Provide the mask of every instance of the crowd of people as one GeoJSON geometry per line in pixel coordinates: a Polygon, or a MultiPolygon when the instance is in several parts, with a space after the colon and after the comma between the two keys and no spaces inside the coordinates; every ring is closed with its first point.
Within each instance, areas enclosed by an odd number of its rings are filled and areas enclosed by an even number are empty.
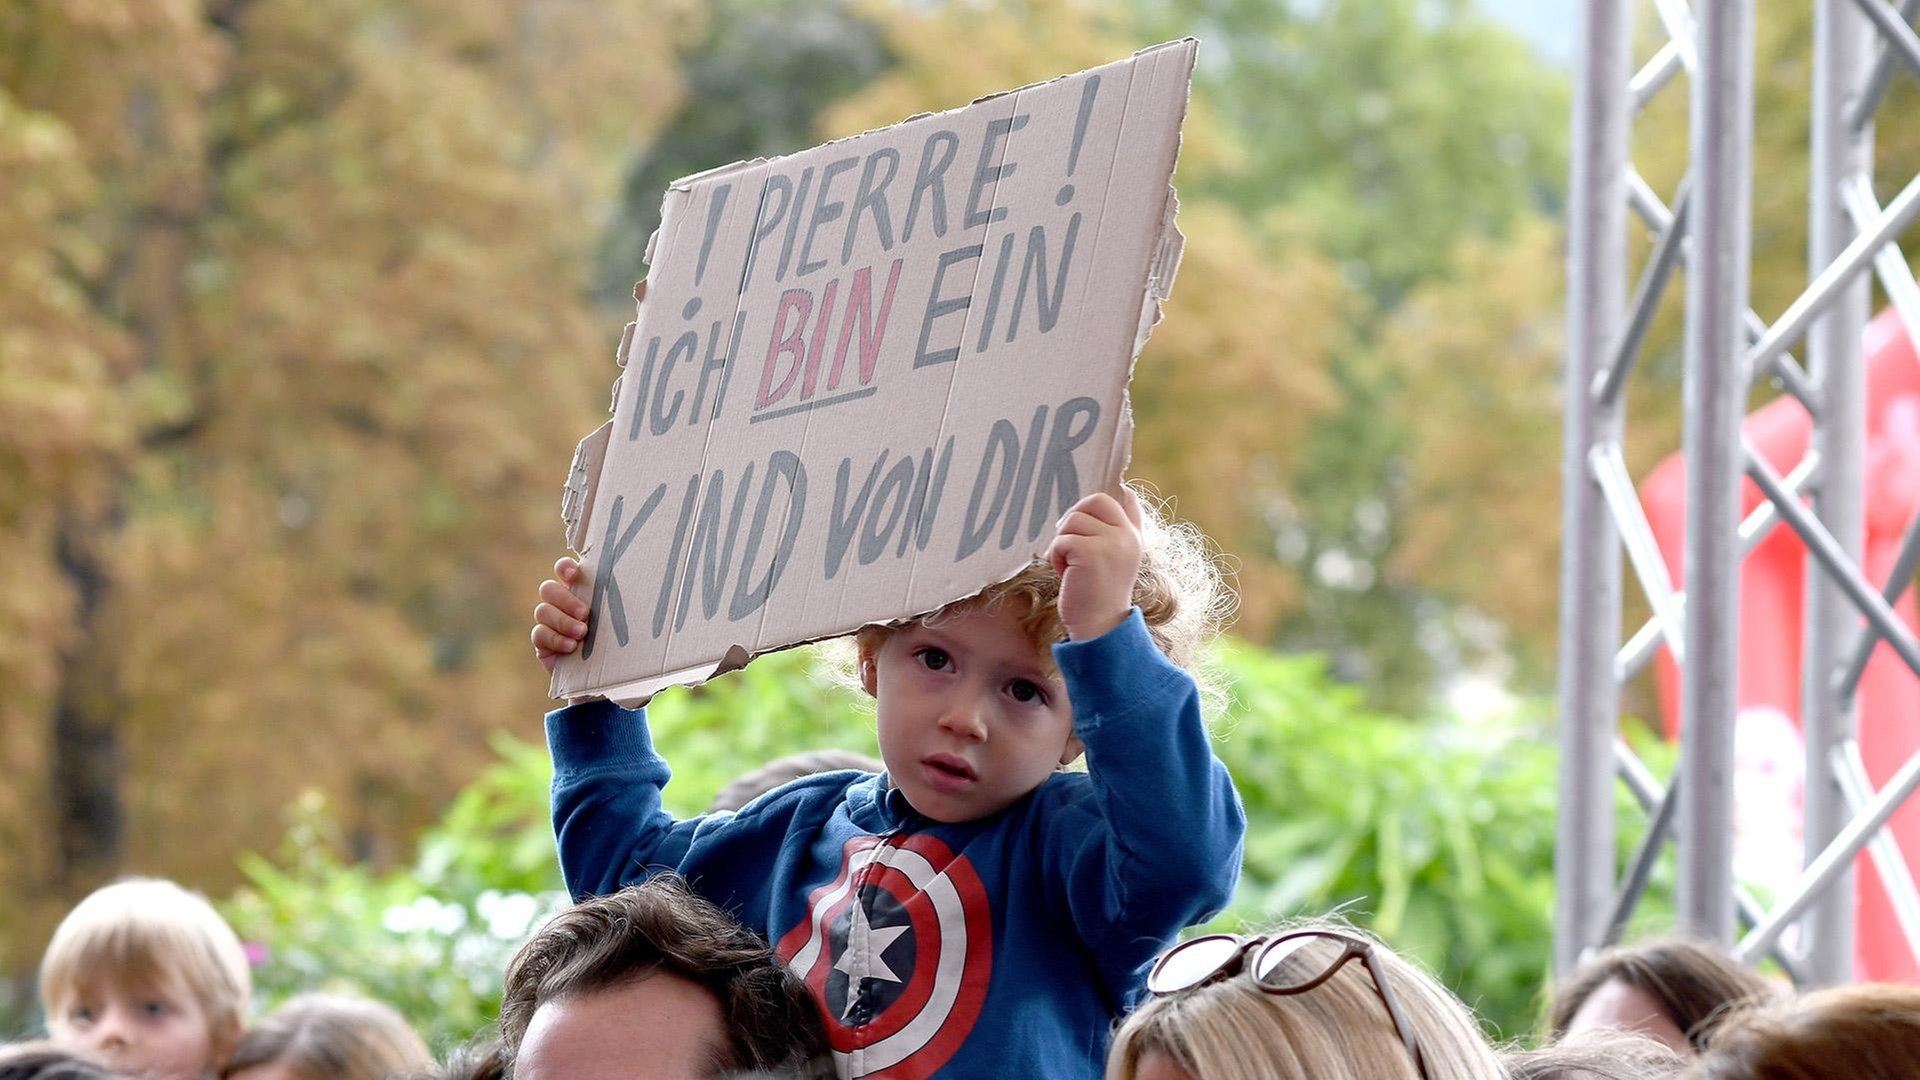
{"type": "MultiPolygon", "coordinates": [[[[1226,594],[1202,544],[1126,491],[1090,495],[1067,510],[1044,557],[1005,583],[921,617],[858,631],[858,681],[874,701],[880,760],[780,762],[723,793],[709,813],[677,821],[662,806],[671,771],[653,742],[645,711],[589,696],[547,715],[558,859],[575,905],[537,929],[508,965],[497,1028],[437,1063],[390,1008],[353,998],[301,997],[249,1026],[250,976],[240,942],[204,899],[164,880],[130,879],[87,897],[56,931],[40,970],[47,1040],[0,1053],[0,1080],[397,1078],[596,1080],[637,1077],[1098,1077],[1116,1080],[1626,1080],[1684,1076],[1705,1080],[1877,1080],[1920,1075],[1920,989],[1875,985],[1792,996],[1706,946],[1671,940],[1600,955],[1573,976],[1552,1004],[1548,1045],[1524,1051],[1491,1042],[1471,1008],[1415,962],[1357,928],[1333,919],[1296,922],[1256,935],[1186,934],[1221,911],[1237,884],[1247,822],[1230,774],[1213,752],[1194,669],[1226,594]]],[[[593,644],[592,597],[605,599],[615,635],[627,636],[617,589],[564,558],[540,587],[532,643],[547,668],[593,644]]]]}
{"type": "MultiPolygon", "coordinates": [[[[338,994],[303,994],[249,1024],[249,965],[240,941],[204,898],[163,879],[128,879],[97,891],[67,916],[48,948],[39,980],[47,1037],[0,1048],[0,1080],[615,1080],[619,1078],[830,1078],[843,1067],[812,989],[765,941],[671,874],[607,894],[583,900],[537,929],[508,965],[497,1027],[436,1059],[399,1013],[375,1001],[338,994]]],[[[1470,1008],[1418,964],[1347,922],[1316,918],[1253,936],[1204,934],[1161,952],[1145,979],[1143,1001],[1112,1030],[1103,1067],[1107,1080],[1888,1080],[1920,1075],[1920,988],[1871,984],[1798,994],[1705,944],[1665,938],[1601,953],[1563,981],[1550,1003],[1541,1047],[1526,1049],[1492,1042],[1470,1008]]]]}

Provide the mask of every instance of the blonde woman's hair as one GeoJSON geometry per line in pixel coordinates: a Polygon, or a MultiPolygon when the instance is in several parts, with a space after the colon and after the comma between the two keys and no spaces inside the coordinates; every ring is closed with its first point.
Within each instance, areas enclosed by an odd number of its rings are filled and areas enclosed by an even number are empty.
{"type": "MultiPolygon", "coordinates": [[[[1106,1080],[1134,1080],[1145,1056],[1156,1051],[1193,1076],[1205,1080],[1419,1080],[1419,1069],[1401,1040],[1363,959],[1354,959],[1324,984],[1302,994],[1281,995],[1264,992],[1240,969],[1194,988],[1149,1000],[1125,1020],[1114,1039],[1107,1062],[1106,1080]]],[[[1333,919],[1288,924],[1275,933],[1325,929],[1371,941],[1427,1064],[1429,1080],[1503,1080],[1502,1066],[1469,1010],[1434,978],[1362,931],[1333,919]]],[[[1282,963],[1312,966],[1329,958],[1328,951],[1313,947],[1282,963]]]]}
{"type": "MultiPolygon", "coordinates": [[[[1208,647],[1232,615],[1236,600],[1205,537],[1191,524],[1172,520],[1160,500],[1130,483],[1142,510],[1142,559],[1131,595],[1156,645],[1171,661],[1195,676],[1211,713],[1223,696],[1203,672],[1208,647]]],[[[1061,578],[1050,565],[1037,559],[1015,576],[911,622],[931,625],[975,610],[1011,605],[1031,640],[1042,650],[1068,637],[1057,610],[1061,578]]],[[[855,640],[861,657],[872,656],[898,626],[877,624],[860,630],[855,640]]]]}
{"type": "Polygon", "coordinates": [[[380,1080],[430,1069],[434,1063],[425,1044],[399,1013],[378,1001],[341,995],[309,994],[293,998],[245,1033],[223,1073],[228,1078],[246,1069],[278,1063],[303,1080],[380,1080]]]}
{"type": "Polygon", "coordinates": [[[45,952],[39,976],[40,1002],[50,1021],[60,1016],[72,1001],[98,980],[117,985],[158,988],[180,986],[194,996],[216,1030],[242,1024],[252,987],[249,963],[238,936],[202,895],[160,878],[128,878],[98,889],[80,902],[61,922],[45,952]]]}

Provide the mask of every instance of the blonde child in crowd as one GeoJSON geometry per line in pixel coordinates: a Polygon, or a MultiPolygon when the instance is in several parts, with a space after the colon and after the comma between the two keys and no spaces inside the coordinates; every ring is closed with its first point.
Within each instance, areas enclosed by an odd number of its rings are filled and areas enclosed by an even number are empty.
{"type": "MultiPolygon", "coordinates": [[[[1212,753],[1191,665],[1213,627],[1225,593],[1195,534],[1165,525],[1128,490],[1087,496],[1068,511],[1045,558],[1008,582],[903,625],[868,627],[856,636],[861,684],[874,698],[882,772],[836,771],[792,781],[737,810],[676,821],[661,808],[669,767],[654,747],[644,713],[584,699],[546,719],[555,764],[554,817],[564,877],[576,898],[600,895],[669,870],[768,939],[815,995],[841,1076],[1099,1077],[1111,1023],[1134,1002],[1154,953],[1228,902],[1239,871],[1245,817],[1225,768],[1212,753]],[[1086,772],[1063,771],[1085,751],[1086,772]]],[[[548,668],[585,638],[589,605],[574,593],[582,574],[570,559],[542,586],[532,643],[548,668]]],[[[740,717],[740,724],[780,724],[780,717],[740,717]]]]}
{"type": "Polygon", "coordinates": [[[51,1043],[121,1073],[160,1080],[198,1080],[219,1075],[240,1037],[252,985],[248,962],[238,937],[204,897],[163,879],[133,878],[98,889],[76,906],[57,928],[40,967],[39,990],[51,1043]]]}

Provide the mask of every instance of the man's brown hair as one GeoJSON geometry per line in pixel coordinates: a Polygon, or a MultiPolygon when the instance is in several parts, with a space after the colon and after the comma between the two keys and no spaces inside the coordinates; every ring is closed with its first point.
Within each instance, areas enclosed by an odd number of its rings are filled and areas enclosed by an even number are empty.
{"type": "Polygon", "coordinates": [[[1903,1080],[1914,1076],[1920,1059],[1920,987],[1869,984],[1818,991],[1797,999],[1740,1010],[1719,1026],[1694,1075],[1699,1080],[1823,1080],[1832,1076],[1853,1080],[1903,1080]]]}
{"type": "Polygon", "coordinates": [[[625,986],[659,972],[679,976],[707,990],[717,1000],[728,1036],[727,1059],[718,1063],[726,1070],[785,1073],[800,1070],[827,1050],[820,1013],[804,983],[782,965],[764,941],[672,875],[661,875],[611,895],[584,900],[541,927],[508,964],[499,1021],[505,1062],[511,1067],[538,1008],[549,1002],[625,986]]]}
{"type": "Polygon", "coordinates": [[[1575,1015],[1591,995],[1604,984],[1615,979],[1651,997],[1697,1051],[1702,1048],[1716,1023],[1733,1007],[1772,996],[1773,988],[1763,977],[1712,946],[1672,936],[1608,950],[1582,965],[1556,993],[1550,1015],[1551,1033],[1557,1039],[1566,1034],[1575,1015]]]}

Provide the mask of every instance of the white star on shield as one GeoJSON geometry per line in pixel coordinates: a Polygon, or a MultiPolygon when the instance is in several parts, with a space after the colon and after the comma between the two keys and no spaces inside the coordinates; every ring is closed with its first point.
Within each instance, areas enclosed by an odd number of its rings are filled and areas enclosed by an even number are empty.
{"type": "Polygon", "coordinates": [[[846,937],[846,946],[833,968],[848,975],[850,984],[842,1019],[850,1015],[863,996],[865,982],[871,980],[899,983],[903,980],[884,962],[884,953],[891,944],[909,930],[909,926],[871,927],[865,905],[855,900],[846,937]],[[863,972],[855,971],[856,955],[870,959],[870,969],[863,972]]]}

